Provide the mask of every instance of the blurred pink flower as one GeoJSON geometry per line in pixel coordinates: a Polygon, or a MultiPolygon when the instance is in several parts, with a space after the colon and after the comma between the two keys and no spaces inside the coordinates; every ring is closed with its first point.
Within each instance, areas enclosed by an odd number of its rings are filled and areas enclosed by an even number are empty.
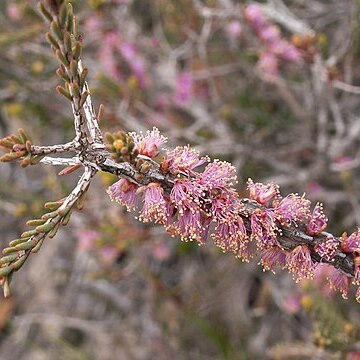
{"type": "Polygon", "coordinates": [[[78,245],[79,252],[80,251],[88,251],[94,248],[95,240],[101,236],[102,235],[98,232],[93,230],[82,230],[77,233],[78,245]]]}
{"type": "Polygon", "coordinates": [[[97,34],[100,35],[100,33],[102,25],[101,21],[99,17],[95,15],[94,15],[87,18],[84,25],[86,30],[86,33],[92,36],[97,34]]]}
{"type": "Polygon", "coordinates": [[[283,60],[296,63],[299,62],[302,58],[302,56],[299,50],[291,44],[285,40],[279,39],[271,44],[270,47],[271,51],[278,56],[283,60]]]}
{"type": "Polygon", "coordinates": [[[134,44],[124,41],[122,41],[119,46],[119,48],[120,52],[124,59],[130,62],[134,59],[137,54],[137,52],[134,44]]]}
{"type": "Polygon", "coordinates": [[[103,40],[100,45],[99,52],[99,59],[101,66],[102,71],[109,77],[117,81],[121,80],[121,74],[118,67],[118,63],[114,52],[120,37],[120,34],[116,31],[112,31],[104,35],[103,40]]]}
{"type": "Polygon", "coordinates": [[[152,254],[155,260],[159,261],[157,262],[162,262],[168,260],[170,257],[171,253],[170,249],[168,245],[162,242],[155,242],[152,247],[152,254]]]}
{"type": "Polygon", "coordinates": [[[281,36],[280,30],[278,26],[274,25],[268,25],[264,27],[260,29],[259,30],[259,38],[264,42],[272,44],[279,41],[281,36]]]}
{"type": "Polygon", "coordinates": [[[20,9],[18,5],[14,3],[12,3],[8,5],[6,11],[7,15],[10,19],[14,21],[18,21],[21,20],[22,16],[20,9]]]}
{"type": "Polygon", "coordinates": [[[289,314],[296,314],[300,311],[301,307],[301,299],[300,295],[289,295],[282,301],[283,309],[289,314]]]}
{"type": "Polygon", "coordinates": [[[103,262],[107,265],[112,265],[117,258],[119,253],[119,252],[115,247],[106,245],[104,246],[102,246],[99,250],[100,257],[103,262]]]}
{"type": "Polygon", "coordinates": [[[261,8],[261,7],[255,4],[249,4],[245,9],[245,16],[248,21],[253,27],[258,28],[263,26],[266,25],[267,21],[266,17],[265,17],[261,8]]]}
{"type": "Polygon", "coordinates": [[[176,80],[175,100],[177,105],[181,106],[185,106],[189,104],[193,95],[194,89],[194,82],[192,76],[190,72],[184,72],[180,74],[179,74],[176,80]]]}
{"type": "Polygon", "coordinates": [[[279,64],[277,57],[272,53],[270,52],[261,52],[260,57],[257,64],[259,68],[260,69],[266,74],[272,76],[278,76],[279,64]]]}
{"type": "Polygon", "coordinates": [[[227,34],[232,38],[239,38],[242,32],[242,27],[241,23],[237,20],[232,20],[234,21],[229,22],[226,27],[227,34]]]}
{"type": "Polygon", "coordinates": [[[118,48],[120,53],[124,59],[128,64],[133,74],[137,80],[140,88],[146,88],[148,84],[148,80],[146,72],[146,68],[144,60],[141,57],[135,45],[135,44],[125,41],[120,41],[118,48]]]}

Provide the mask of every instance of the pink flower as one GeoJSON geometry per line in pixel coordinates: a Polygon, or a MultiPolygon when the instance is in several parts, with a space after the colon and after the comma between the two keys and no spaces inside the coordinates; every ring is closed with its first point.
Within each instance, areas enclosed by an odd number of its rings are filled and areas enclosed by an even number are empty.
{"type": "Polygon", "coordinates": [[[216,160],[208,165],[205,169],[200,175],[200,184],[204,185],[204,187],[208,190],[226,188],[233,186],[237,181],[236,171],[235,167],[230,164],[231,163],[216,160]]]}
{"type": "Polygon", "coordinates": [[[337,240],[332,236],[328,236],[326,240],[318,244],[314,247],[315,252],[322,258],[328,261],[330,261],[333,259],[337,252],[340,244],[338,240],[337,240]]]}
{"type": "Polygon", "coordinates": [[[129,133],[133,138],[135,145],[135,149],[138,149],[139,154],[147,156],[151,158],[156,157],[159,153],[159,147],[167,141],[166,137],[163,136],[158,129],[154,127],[151,131],[148,130],[145,135],[141,132],[138,134],[133,132],[129,133]]]}
{"type": "Polygon", "coordinates": [[[358,230],[342,241],[341,246],[343,251],[347,253],[350,253],[355,252],[359,254],[360,254],[360,228],[358,228],[358,230]]]}
{"type": "Polygon", "coordinates": [[[144,192],[144,202],[143,207],[140,213],[139,220],[146,222],[154,221],[156,223],[158,222],[163,224],[166,222],[167,216],[166,202],[163,193],[164,191],[160,184],[156,183],[151,183],[144,188],[140,191],[144,192]]]}
{"type": "Polygon", "coordinates": [[[127,180],[127,179],[122,178],[112,185],[106,190],[111,200],[114,200],[122,206],[126,206],[128,211],[136,208],[138,203],[138,199],[137,192],[138,186],[127,180]]]}
{"type": "Polygon", "coordinates": [[[266,250],[262,253],[260,262],[265,270],[269,270],[275,273],[276,266],[277,267],[284,268],[286,263],[286,256],[283,250],[278,247],[277,245],[266,250]]]}
{"type": "Polygon", "coordinates": [[[250,194],[250,199],[253,200],[257,201],[259,204],[264,205],[268,203],[270,201],[279,196],[279,186],[273,183],[269,184],[255,183],[249,177],[247,184],[247,189],[249,190],[250,194]]]}
{"type": "Polygon", "coordinates": [[[187,209],[178,214],[178,219],[175,225],[178,230],[178,233],[183,241],[191,241],[195,240],[200,244],[206,243],[207,237],[209,222],[204,221],[199,208],[196,209],[192,208],[191,210],[187,209]]]}
{"type": "Polygon", "coordinates": [[[238,215],[231,215],[218,222],[215,228],[214,232],[211,236],[217,246],[218,246],[224,251],[231,251],[241,257],[243,249],[244,251],[248,245],[249,239],[242,218],[238,215]]]}
{"type": "Polygon", "coordinates": [[[286,266],[293,275],[294,279],[297,282],[303,279],[308,279],[313,278],[315,266],[311,258],[311,252],[307,245],[299,245],[294,249],[290,251],[286,254],[286,266]]]}
{"type": "Polygon", "coordinates": [[[317,203],[311,215],[307,225],[306,232],[310,235],[317,235],[319,234],[326,229],[328,220],[326,216],[324,215],[323,210],[322,204],[318,203],[317,203]]]}
{"type": "Polygon", "coordinates": [[[188,104],[193,96],[194,88],[194,82],[192,76],[190,72],[183,72],[177,77],[176,82],[175,98],[176,102],[179,106],[184,106],[188,104]]]}
{"type": "Polygon", "coordinates": [[[258,28],[262,27],[262,26],[266,25],[267,21],[260,6],[259,6],[255,4],[250,4],[252,5],[248,5],[245,9],[245,16],[247,20],[253,27],[258,28]]]}
{"type": "Polygon", "coordinates": [[[173,187],[170,193],[170,199],[171,203],[178,211],[181,217],[185,211],[189,210],[194,213],[197,212],[200,204],[199,198],[202,196],[203,192],[202,188],[196,181],[184,179],[176,179],[173,187]]]}
{"type": "Polygon", "coordinates": [[[276,235],[277,227],[275,221],[275,214],[269,209],[256,209],[251,216],[251,224],[252,238],[257,241],[257,247],[260,249],[267,249],[276,245],[277,244],[276,235]]]}
{"type": "Polygon", "coordinates": [[[226,30],[229,36],[233,38],[236,38],[240,37],[241,34],[243,30],[242,31],[242,26],[240,22],[237,20],[232,20],[234,21],[229,22],[226,27],[226,30]]]}
{"type": "Polygon", "coordinates": [[[274,54],[270,52],[262,52],[258,61],[257,65],[261,71],[262,71],[266,74],[272,76],[276,76],[278,75],[278,71],[279,65],[277,57],[274,54]]]}
{"type": "Polygon", "coordinates": [[[295,194],[290,194],[282,199],[279,204],[275,207],[274,211],[278,216],[283,225],[291,225],[292,222],[297,222],[306,220],[310,214],[310,201],[306,199],[295,194]]]}
{"type": "Polygon", "coordinates": [[[209,161],[209,157],[201,157],[201,159],[197,150],[193,149],[189,146],[179,146],[172,150],[166,150],[166,156],[167,166],[170,172],[175,175],[181,172],[188,173],[195,168],[209,161]]]}
{"type": "Polygon", "coordinates": [[[237,192],[231,189],[227,189],[222,191],[217,195],[213,197],[211,203],[205,204],[205,207],[210,206],[208,212],[215,222],[224,222],[231,216],[236,217],[240,213],[242,209],[240,205],[240,198],[237,192]]]}

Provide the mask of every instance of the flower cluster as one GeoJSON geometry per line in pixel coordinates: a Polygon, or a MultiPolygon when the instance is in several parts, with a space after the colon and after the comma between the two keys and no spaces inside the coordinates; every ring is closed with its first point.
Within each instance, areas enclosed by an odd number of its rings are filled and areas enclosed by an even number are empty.
{"type": "MultiPolygon", "coordinates": [[[[331,264],[340,250],[346,254],[353,254],[355,266],[353,283],[360,286],[360,230],[349,236],[344,236],[341,240],[321,233],[326,229],[327,219],[322,210],[322,205],[316,204],[312,212],[310,201],[296,194],[290,194],[285,197],[281,197],[278,185],[257,183],[248,180],[249,199],[245,200],[240,198],[234,187],[236,183],[236,170],[231,164],[217,160],[211,162],[189,146],[178,147],[173,150],[159,148],[166,140],[155,128],[145,134],[128,134],[133,138],[137,152],[152,159],[159,155],[161,150],[164,155],[158,167],[162,173],[172,178],[172,189],[166,192],[160,183],[155,182],[145,185],[139,186],[126,179],[120,179],[108,189],[109,197],[130,210],[139,210],[139,220],[146,222],[156,222],[162,224],[171,235],[179,235],[183,241],[196,241],[200,244],[205,243],[209,237],[224,251],[234,252],[235,256],[245,261],[256,255],[260,255],[260,262],[265,270],[275,271],[277,267],[288,269],[296,281],[313,278],[320,263],[313,258],[320,258],[320,262],[331,264]],[[307,234],[319,238],[311,245],[300,243],[292,249],[284,248],[279,240],[284,229],[301,227],[307,234]],[[206,163],[205,168],[200,167],[206,163]]],[[[351,278],[329,265],[328,278],[331,287],[341,292],[346,298],[351,282],[351,278]]],[[[360,289],[357,296],[360,301],[360,289]]]]}
{"type": "Polygon", "coordinates": [[[260,6],[255,4],[251,4],[245,8],[245,17],[249,24],[255,31],[257,36],[263,44],[264,48],[260,53],[260,57],[258,63],[259,68],[267,74],[274,76],[278,75],[279,67],[279,60],[296,63],[300,61],[302,57],[301,53],[296,47],[286,40],[282,38],[280,30],[278,26],[269,23],[260,6]]]}

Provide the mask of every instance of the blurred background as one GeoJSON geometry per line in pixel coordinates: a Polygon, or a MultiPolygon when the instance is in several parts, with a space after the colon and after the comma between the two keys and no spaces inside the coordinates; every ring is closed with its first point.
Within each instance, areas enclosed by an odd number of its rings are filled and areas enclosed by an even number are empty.
{"type": "MultiPolygon", "coordinates": [[[[283,194],[291,192],[305,193],[310,200],[322,202],[330,221],[329,230],[335,234],[350,233],[360,226],[360,43],[359,0],[270,0],[257,3],[233,0],[73,0],[73,5],[80,21],[84,47],[83,62],[89,69],[89,83],[96,109],[103,102],[106,110],[101,127],[103,131],[160,129],[169,139],[167,147],[190,144],[206,155],[232,162],[238,170],[240,194],[245,195],[246,180],[279,183],[283,194]]],[[[288,272],[264,273],[256,261],[244,264],[210,244],[201,247],[169,237],[161,227],[141,224],[108,198],[104,190],[117,179],[103,172],[93,180],[83,212],[73,215],[70,225],[45,242],[39,254],[34,255],[13,279],[11,299],[0,298],[0,359],[72,359],[76,360],[149,359],[339,359],[354,360],[360,358],[359,306],[352,295],[346,301],[318,281],[295,284],[288,272]]],[[[35,144],[54,144],[70,141],[73,136],[72,114],[68,102],[55,92],[57,64],[45,39],[46,25],[36,11],[36,0],[2,0],[0,6],[0,138],[24,127],[35,144]]],[[[42,165],[21,170],[17,164],[0,164],[0,242],[2,248],[23,231],[25,220],[41,215],[44,202],[66,196],[76,183],[79,173],[59,178],[58,169],[42,165]]]]}

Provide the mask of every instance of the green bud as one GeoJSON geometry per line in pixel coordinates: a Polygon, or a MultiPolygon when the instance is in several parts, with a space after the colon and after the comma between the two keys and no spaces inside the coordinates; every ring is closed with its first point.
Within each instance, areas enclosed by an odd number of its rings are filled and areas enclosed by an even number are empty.
{"type": "Polygon", "coordinates": [[[64,43],[65,51],[69,53],[73,52],[72,51],[72,43],[70,33],[66,31],[64,34],[64,43]]]}
{"type": "Polygon", "coordinates": [[[25,262],[27,258],[27,256],[25,255],[21,257],[13,264],[12,268],[13,266],[14,271],[16,271],[20,269],[25,262]]]}
{"type": "Polygon", "coordinates": [[[41,238],[31,251],[33,253],[37,253],[40,249],[45,239],[45,237],[41,238]]]}
{"type": "Polygon", "coordinates": [[[72,82],[71,84],[70,82],[70,88],[71,96],[72,96],[76,98],[78,98],[80,95],[80,90],[79,86],[76,82],[72,82]]]}
{"type": "Polygon", "coordinates": [[[13,270],[12,267],[8,266],[0,268],[0,277],[5,277],[9,275],[13,270]]]}
{"type": "Polygon", "coordinates": [[[3,248],[2,253],[4,255],[6,255],[16,252],[16,251],[15,247],[8,247],[4,249],[3,248]]]}
{"type": "Polygon", "coordinates": [[[11,262],[15,260],[16,260],[18,255],[16,254],[10,254],[12,255],[5,256],[0,259],[0,265],[3,265],[11,262]]]}
{"type": "Polygon", "coordinates": [[[81,73],[80,78],[79,84],[81,89],[82,89],[85,84],[86,78],[88,74],[88,69],[86,68],[84,68],[81,73]]]}
{"type": "Polygon", "coordinates": [[[30,160],[30,164],[32,165],[36,165],[37,164],[43,159],[45,155],[34,155],[36,156],[31,156],[30,160]]]}
{"type": "Polygon", "coordinates": [[[24,231],[21,235],[21,238],[25,238],[29,237],[30,238],[32,236],[36,235],[38,232],[35,230],[30,230],[25,232],[24,231]]]}
{"type": "Polygon", "coordinates": [[[53,19],[53,18],[51,14],[46,8],[42,2],[41,1],[38,5],[38,7],[40,11],[47,21],[48,20],[50,23],[53,19]]]}
{"type": "Polygon", "coordinates": [[[71,101],[72,101],[72,96],[66,89],[59,85],[56,88],[56,90],[57,92],[65,97],[71,101]]]}
{"type": "Polygon", "coordinates": [[[30,240],[30,241],[25,242],[17,245],[13,248],[17,250],[15,251],[25,251],[33,248],[35,244],[34,243],[34,242],[30,240]]]}
{"type": "Polygon", "coordinates": [[[31,219],[33,220],[28,220],[26,223],[27,226],[37,226],[42,225],[46,222],[42,219],[31,219]]]}
{"type": "Polygon", "coordinates": [[[55,225],[54,222],[51,221],[42,225],[37,226],[35,229],[38,233],[46,233],[52,230],[55,225]]]}
{"type": "Polygon", "coordinates": [[[18,131],[18,133],[22,143],[25,144],[28,138],[25,133],[25,131],[21,128],[19,128],[18,131]]]}
{"type": "Polygon", "coordinates": [[[28,241],[30,237],[25,237],[27,238],[16,239],[12,241],[9,243],[9,247],[13,247],[21,243],[28,241]]]}
{"type": "Polygon", "coordinates": [[[53,238],[56,234],[60,226],[60,222],[57,222],[54,228],[48,233],[48,237],[51,238],[53,238]]]}
{"type": "Polygon", "coordinates": [[[66,28],[69,33],[73,33],[74,18],[73,13],[73,9],[71,3],[67,4],[68,10],[67,15],[67,19],[66,28]]]}
{"type": "Polygon", "coordinates": [[[69,62],[63,53],[58,49],[55,53],[56,53],[56,56],[61,63],[67,68],[69,67],[69,62]]]}
{"type": "Polygon", "coordinates": [[[73,79],[77,79],[78,77],[78,62],[76,60],[72,59],[70,62],[70,68],[71,74],[73,78],[73,79]]]}
{"type": "Polygon", "coordinates": [[[42,217],[42,219],[46,220],[46,221],[52,218],[55,218],[58,214],[57,210],[53,211],[49,213],[44,214],[42,217]]]}
{"type": "Polygon", "coordinates": [[[55,20],[51,22],[50,28],[53,36],[54,36],[60,41],[64,40],[63,39],[63,35],[59,25],[56,20],[55,22],[55,20]]]}
{"type": "Polygon", "coordinates": [[[73,211],[68,211],[67,213],[61,221],[61,224],[64,226],[66,226],[68,223],[70,219],[72,212],[73,211]]]}
{"type": "Polygon", "coordinates": [[[80,106],[81,107],[85,104],[86,100],[89,95],[89,93],[90,92],[86,91],[85,92],[81,94],[80,106]]]}
{"type": "Polygon", "coordinates": [[[6,277],[4,282],[3,285],[3,293],[5,298],[9,298],[10,296],[10,289],[9,285],[11,276],[13,274],[10,274],[10,275],[6,277]]]}
{"type": "Polygon", "coordinates": [[[0,146],[1,146],[8,149],[12,149],[14,144],[15,143],[11,142],[8,138],[2,138],[4,139],[0,139],[0,146]]]}
{"type": "Polygon", "coordinates": [[[78,43],[77,41],[73,50],[74,56],[74,58],[77,60],[79,60],[81,56],[82,50],[82,45],[80,41],[78,41],[78,43]]]}
{"type": "Polygon", "coordinates": [[[48,32],[45,35],[46,39],[50,45],[51,45],[56,49],[60,49],[60,47],[57,40],[56,41],[55,37],[48,32]]]}
{"type": "Polygon", "coordinates": [[[59,23],[60,23],[63,28],[64,26],[65,28],[68,14],[68,9],[65,2],[61,5],[60,9],[59,14],[58,20],[59,18],[59,23]]]}

